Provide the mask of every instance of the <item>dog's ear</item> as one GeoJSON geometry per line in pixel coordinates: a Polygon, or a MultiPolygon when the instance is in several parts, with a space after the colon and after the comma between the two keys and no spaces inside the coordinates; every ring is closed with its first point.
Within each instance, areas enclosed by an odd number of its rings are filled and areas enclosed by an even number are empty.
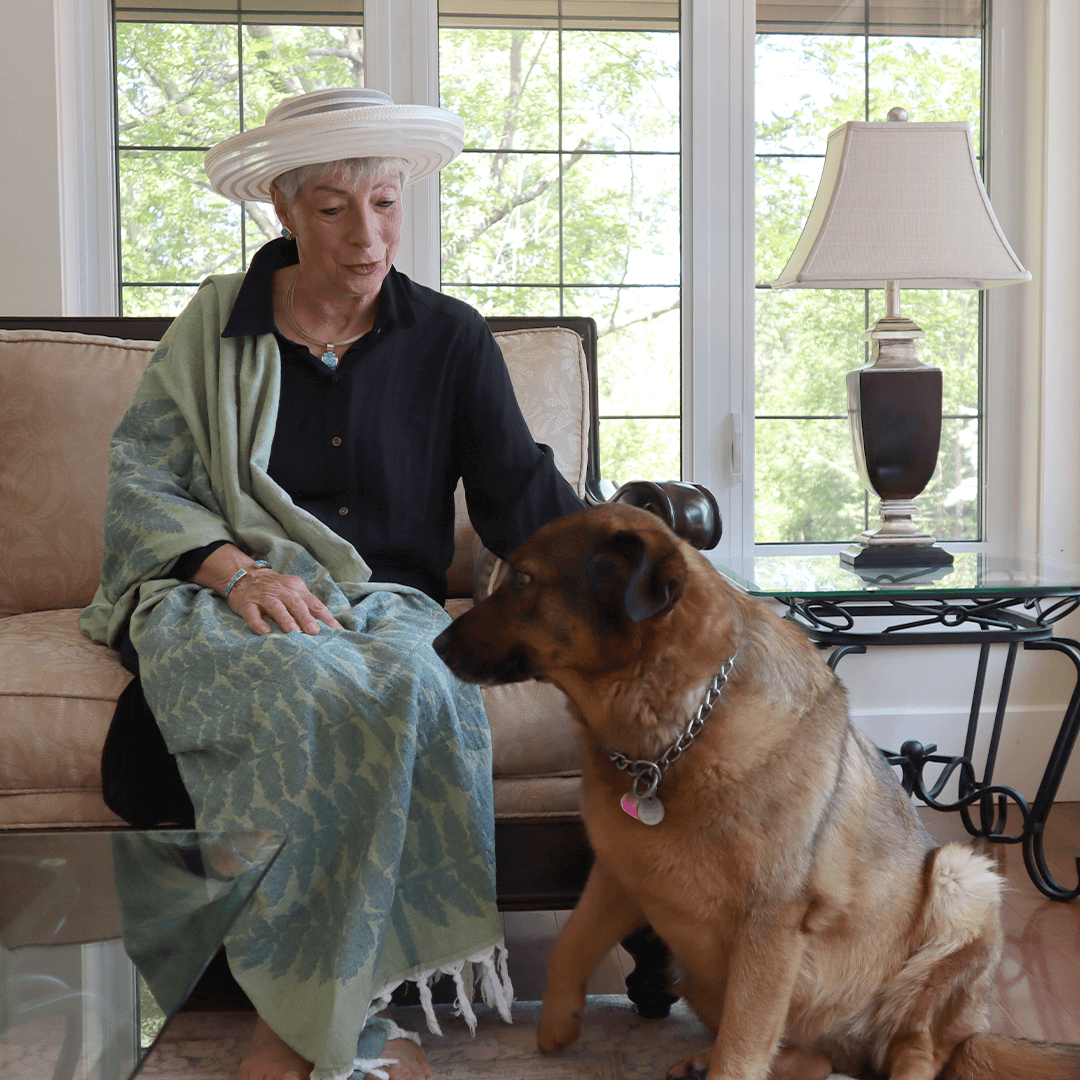
{"type": "Polygon", "coordinates": [[[686,563],[676,545],[665,542],[656,550],[650,551],[645,542],[636,532],[624,531],[615,534],[602,543],[585,564],[586,576],[605,611],[621,610],[636,624],[661,613],[675,603],[682,596],[687,576],[686,563]]]}

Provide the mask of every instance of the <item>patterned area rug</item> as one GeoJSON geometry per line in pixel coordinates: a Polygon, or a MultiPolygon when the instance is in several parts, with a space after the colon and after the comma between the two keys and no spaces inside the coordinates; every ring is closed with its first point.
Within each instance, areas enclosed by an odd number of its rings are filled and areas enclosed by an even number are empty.
{"type": "MultiPolygon", "coordinates": [[[[453,1017],[450,1006],[435,1006],[444,1037],[428,1035],[420,1008],[394,1008],[394,1016],[403,1027],[421,1032],[424,1048],[433,1069],[433,1080],[663,1080],[670,1065],[712,1042],[710,1034],[680,1001],[665,1020],[645,1020],[636,1015],[625,997],[590,996],[580,1040],[560,1054],[545,1058],[534,1045],[540,1003],[521,1002],[514,1004],[514,1024],[505,1026],[494,1013],[478,1005],[479,1025],[474,1039],[462,1019],[453,1017]]],[[[253,1014],[192,1012],[177,1016],[152,1051],[138,1076],[143,1080],[232,1080],[253,1020],[253,1014]]]]}

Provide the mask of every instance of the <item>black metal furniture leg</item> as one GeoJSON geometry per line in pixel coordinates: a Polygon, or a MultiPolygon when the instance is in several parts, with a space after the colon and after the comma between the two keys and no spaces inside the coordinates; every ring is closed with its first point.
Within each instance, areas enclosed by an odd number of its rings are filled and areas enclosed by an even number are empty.
{"type": "MultiPolygon", "coordinates": [[[[979,721],[987,667],[990,651],[989,644],[981,644],[979,654],[979,658],[964,748],[964,758],[969,762],[973,760],[974,750],[979,721]]],[[[980,831],[971,820],[969,806],[960,809],[961,820],[970,835],[979,837],[980,831]]],[[[959,778],[958,794],[962,800],[968,795],[971,785],[970,776],[963,769],[959,778]]]]}
{"type": "Polygon", "coordinates": [[[842,645],[834,648],[827,658],[827,664],[834,672],[840,660],[849,653],[862,654],[866,654],[866,647],[862,645],[842,645]]]}
{"type": "MultiPolygon", "coordinates": [[[[985,758],[982,780],[977,784],[963,771],[960,777],[959,793],[961,800],[977,789],[985,792],[979,803],[980,822],[977,827],[971,820],[971,806],[964,806],[960,812],[965,827],[972,836],[991,838],[1004,836],[1007,822],[1007,800],[999,797],[996,804],[992,792],[994,775],[1019,643],[1011,642],[1008,647],[991,735],[985,758]]],[[[975,739],[978,728],[983,688],[990,645],[985,644],[980,647],[980,657],[963,758],[970,762],[974,760],[975,739]]]]}
{"type": "Polygon", "coordinates": [[[1058,901],[1068,901],[1080,897],[1080,853],[1076,857],[1078,885],[1069,890],[1056,881],[1048,867],[1043,850],[1045,825],[1080,729],[1080,642],[1064,638],[1054,638],[1049,640],[1025,643],[1025,648],[1057,651],[1067,656],[1075,667],[1077,680],[1035,799],[1032,806],[1031,823],[1023,844],[1025,863],[1032,881],[1047,896],[1058,901]]]}
{"type": "Polygon", "coordinates": [[[648,925],[644,925],[627,937],[621,944],[635,961],[634,970],[626,977],[627,995],[634,1004],[637,1012],[645,1018],[663,1018],[668,1016],[672,1005],[679,1000],[679,996],[671,992],[672,982],[670,969],[672,957],[666,945],[648,925]]]}

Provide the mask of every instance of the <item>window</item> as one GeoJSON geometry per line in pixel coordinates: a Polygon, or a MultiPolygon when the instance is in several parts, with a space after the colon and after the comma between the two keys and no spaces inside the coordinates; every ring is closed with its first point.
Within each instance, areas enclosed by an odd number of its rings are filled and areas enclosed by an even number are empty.
{"type": "MultiPolygon", "coordinates": [[[[980,0],[839,0],[813,4],[800,0],[758,0],[756,56],[757,258],[755,476],[755,539],[759,543],[848,541],[864,528],[876,527],[875,510],[855,471],[846,411],[844,373],[866,362],[859,336],[884,310],[883,294],[848,291],[768,291],[795,246],[816,191],[827,134],[846,120],[884,120],[891,106],[903,106],[913,121],[970,120],[977,153],[981,153],[984,16],[980,0]]],[[[927,332],[919,347],[920,360],[941,367],[944,377],[943,429],[938,469],[920,500],[921,525],[940,539],[980,540],[979,480],[983,415],[980,340],[980,294],[976,291],[908,291],[901,293],[902,308],[927,332]]]]}
{"type": "Polygon", "coordinates": [[[466,151],[441,174],[443,291],[468,301],[487,315],[581,315],[595,317],[599,330],[600,438],[601,474],[613,483],[644,477],[667,479],[681,476],[680,379],[681,360],[680,53],[677,3],[564,2],[470,3],[466,0],[441,0],[439,44],[440,104],[466,118],[466,151]]]}
{"type": "MultiPolygon", "coordinates": [[[[490,315],[589,315],[598,321],[602,474],[615,483],[638,477],[676,478],[681,475],[680,43],[677,0],[642,5],[613,0],[517,0],[476,6],[460,0],[443,0],[439,11],[440,103],[466,118],[467,150],[440,176],[442,288],[490,315]]],[[[115,0],[121,298],[124,314],[171,314],[179,311],[207,273],[242,271],[252,251],[280,228],[271,208],[260,203],[237,206],[217,196],[206,183],[202,162],[207,147],[230,134],[261,123],[267,111],[285,96],[321,87],[365,84],[362,12],[353,0],[160,0],[115,0]]]]}
{"type": "Polygon", "coordinates": [[[139,6],[119,0],[114,4],[115,34],[121,301],[123,315],[174,314],[181,310],[205,275],[245,270],[251,253],[281,230],[271,207],[260,203],[233,204],[211,190],[202,166],[208,146],[236,132],[261,124],[267,112],[285,96],[318,88],[364,85],[362,8],[356,0],[166,0],[139,6]]]}

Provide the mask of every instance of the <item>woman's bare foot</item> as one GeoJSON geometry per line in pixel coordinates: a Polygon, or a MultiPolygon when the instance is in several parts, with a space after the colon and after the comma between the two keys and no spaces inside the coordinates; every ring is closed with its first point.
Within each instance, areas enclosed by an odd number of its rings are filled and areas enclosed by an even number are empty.
{"type": "Polygon", "coordinates": [[[431,1075],[431,1070],[421,1047],[409,1039],[400,1038],[388,1040],[380,1057],[398,1059],[398,1064],[384,1067],[391,1080],[427,1080],[431,1075]]]}
{"type": "Polygon", "coordinates": [[[237,1080],[308,1080],[313,1065],[298,1054],[275,1033],[260,1016],[256,1021],[249,1043],[237,1073],[237,1080]]]}

